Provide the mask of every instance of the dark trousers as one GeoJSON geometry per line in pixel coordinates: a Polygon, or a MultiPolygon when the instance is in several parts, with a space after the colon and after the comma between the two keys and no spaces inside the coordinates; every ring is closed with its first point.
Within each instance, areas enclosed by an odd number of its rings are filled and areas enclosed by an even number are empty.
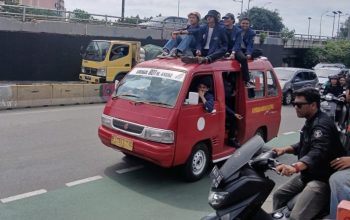
{"type": "Polygon", "coordinates": [[[244,55],[242,51],[239,51],[235,53],[235,58],[241,65],[241,71],[243,76],[243,80],[246,82],[249,82],[250,80],[248,65],[246,56],[244,55]]]}
{"type": "Polygon", "coordinates": [[[209,61],[209,63],[211,63],[223,57],[224,57],[225,53],[224,53],[220,51],[216,51],[213,53],[208,55],[208,50],[204,49],[202,51],[202,55],[203,57],[207,57],[209,61]]]}
{"type": "Polygon", "coordinates": [[[316,180],[305,183],[301,178],[300,173],[291,179],[286,183],[282,185],[277,189],[273,195],[273,206],[274,210],[276,210],[283,207],[295,196],[299,194],[298,198],[291,213],[290,218],[292,220],[310,220],[314,218],[323,209],[328,206],[329,202],[329,187],[327,183],[320,181],[316,181],[316,180]]]}

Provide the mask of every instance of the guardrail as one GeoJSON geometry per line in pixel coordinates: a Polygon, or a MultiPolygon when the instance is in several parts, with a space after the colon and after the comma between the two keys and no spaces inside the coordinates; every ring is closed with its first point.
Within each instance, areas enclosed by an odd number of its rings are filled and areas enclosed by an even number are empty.
{"type": "MultiPolygon", "coordinates": [[[[85,13],[62,10],[56,10],[14,5],[0,5],[0,16],[14,18],[23,22],[43,20],[48,21],[54,21],[72,23],[82,23],[124,27],[145,28],[162,30],[162,34],[179,28],[184,23],[168,22],[162,22],[154,20],[146,20],[135,18],[124,18],[117,16],[85,13]],[[155,25],[149,24],[145,26],[139,23],[151,21],[155,25]],[[128,20],[133,22],[124,22],[128,20]]],[[[283,43],[285,47],[306,47],[323,46],[324,42],[330,40],[334,40],[338,39],[324,36],[301,34],[294,34],[293,38],[287,40],[283,43]]],[[[282,39],[281,32],[277,32],[260,30],[256,30],[257,38],[262,33],[266,33],[268,38],[277,38],[282,39]]]]}
{"type": "Polygon", "coordinates": [[[51,84],[40,84],[36,84],[20,85],[0,85],[0,110],[5,110],[9,109],[33,107],[65,105],[84,104],[101,103],[106,102],[114,91],[114,83],[94,84],[69,83],[51,84]]]}

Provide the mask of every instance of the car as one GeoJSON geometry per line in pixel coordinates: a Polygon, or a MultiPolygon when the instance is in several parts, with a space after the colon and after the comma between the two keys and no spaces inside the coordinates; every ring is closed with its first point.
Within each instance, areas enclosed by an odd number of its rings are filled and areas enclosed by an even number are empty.
{"type": "Polygon", "coordinates": [[[101,125],[98,130],[99,139],[108,147],[122,151],[125,155],[144,159],[163,167],[169,167],[180,166],[185,179],[189,181],[195,181],[206,175],[210,163],[216,163],[230,157],[237,148],[229,143],[228,129],[229,125],[226,119],[226,105],[232,106],[235,111],[245,117],[236,122],[238,127],[236,137],[239,143],[243,144],[255,135],[260,135],[266,142],[277,136],[281,119],[282,93],[277,77],[269,60],[258,59],[248,62],[251,78],[255,85],[255,88],[247,88],[244,83],[238,61],[220,60],[206,65],[190,64],[185,64],[178,58],[176,59],[157,59],[140,63],[135,66],[117,86],[115,93],[107,102],[101,118],[101,125]],[[210,112],[204,109],[203,105],[198,98],[198,86],[202,79],[206,79],[210,85],[210,92],[214,98],[214,110],[210,112]],[[224,87],[228,75],[230,76],[236,91],[234,97],[228,101],[224,87]]]}
{"type": "Polygon", "coordinates": [[[317,64],[313,67],[314,70],[322,68],[340,68],[342,69],[347,67],[344,64],[340,63],[319,63],[317,64]]]}
{"type": "Polygon", "coordinates": [[[293,96],[294,91],[304,87],[311,87],[315,88],[318,84],[318,78],[316,74],[313,70],[307,69],[298,68],[282,67],[276,67],[278,68],[274,68],[281,86],[283,94],[283,104],[287,105],[291,104],[292,101],[294,97],[293,96]]]}
{"type": "Polygon", "coordinates": [[[189,19],[180,17],[172,16],[159,16],[161,17],[156,17],[149,21],[140,23],[139,26],[142,28],[147,28],[160,29],[164,28],[171,29],[177,29],[186,28],[188,21],[188,20],[189,19]]]}
{"type": "Polygon", "coordinates": [[[345,76],[349,74],[349,69],[341,68],[331,68],[327,67],[325,68],[321,68],[315,69],[316,74],[319,80],[319,83],[317,87],[320,89],[324,89],[325,85],[329,80],[329,76],[332,75],[345,76]]]}

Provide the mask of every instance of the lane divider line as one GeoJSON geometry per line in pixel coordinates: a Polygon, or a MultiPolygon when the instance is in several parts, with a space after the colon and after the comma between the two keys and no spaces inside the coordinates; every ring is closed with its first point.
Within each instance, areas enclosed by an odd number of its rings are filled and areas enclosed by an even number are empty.
{"type": "Polygon", "coordinates": [[[125,173],[130,172],[141,169],[145,166],[141,165],[138,165],[140,166],[136,166],[123,169],[117,170],[116,169],[116,173],[120,174],[124,174],[125,173]]]}
{"type": "Polygon", "coordinates": [[[294,131],[290,131],[292,132],[286,132],[281,135],[286,135],[295,134],[297,132],[294,131]]]}
{"type": "Polygon", "coordinates": [[[7,203],[22,199],[31,197],[46,193],[48,192],[44,189],[42,189],[40,190],[34,191],[22,194],[21,194],[14,196],[13,196],[6,198],[0,200],[3,203],[7,203]]]}
{"type": "Polygon", "coordinates": [[[91,177],[75,181],[64,184],[69,187],[75,186],[81,184],[86,183],[97,180],[104,178],[101,176],[93,176],[95,177],[91,177]]]}

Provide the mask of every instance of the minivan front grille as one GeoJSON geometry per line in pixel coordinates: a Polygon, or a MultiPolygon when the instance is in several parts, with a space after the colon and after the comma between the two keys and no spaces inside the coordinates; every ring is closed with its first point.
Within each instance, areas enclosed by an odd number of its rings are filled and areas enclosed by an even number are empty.
{"type": "Polygon", "coordinates": [[[128,122],[122,121],[117,119],[113,119],[113,126],[121,130],[132,133],[137,134],[141,134],[143,132],[144,128],[143,126],[138,125],[128,122]]]}

